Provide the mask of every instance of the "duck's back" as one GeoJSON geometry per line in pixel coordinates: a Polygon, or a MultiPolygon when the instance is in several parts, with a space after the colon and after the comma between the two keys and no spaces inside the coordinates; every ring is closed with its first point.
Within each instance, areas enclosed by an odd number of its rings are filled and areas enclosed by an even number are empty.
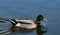
{"type": "Polygon", "coordinates": [[[23,19],[25,20],[18,20],[16,19],[17,22],[29,23],[33,24],[34,22],[35,21],[28,19],[30,20],[23,19]]]}

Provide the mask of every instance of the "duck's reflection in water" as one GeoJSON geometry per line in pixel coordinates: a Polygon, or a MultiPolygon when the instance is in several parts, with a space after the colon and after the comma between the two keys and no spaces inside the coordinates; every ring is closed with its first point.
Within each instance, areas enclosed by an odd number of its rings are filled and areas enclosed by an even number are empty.
{"type": "Polygon", "coordinates": [[[42,35],[48,31],[43,31],[42,28],[38,27],[36,30],[37,35],[42,35]]]}
{"type": "Polygon", "coordinates": [[[36,30],[37,35],[42,35],[48,31],[43,31],[42,28],[41,24],[38,22],[36,30]]]}
{"type": "Polygon", "coordinates": [[[46,31],[42,31],[42,28],[39,22],[37,25],[37,27],[38,28],[34,29],[29,30],[31,29],[27,30],[29,29],[24,29],[17,27],[13,26],[10,28],[12,32],[19,31],[21,32],[19,33],[27,32],[25,33],[30,33],[34,31],[36,31],[37,35],[44,35],[42,34],[46,33],[46,31]]]}

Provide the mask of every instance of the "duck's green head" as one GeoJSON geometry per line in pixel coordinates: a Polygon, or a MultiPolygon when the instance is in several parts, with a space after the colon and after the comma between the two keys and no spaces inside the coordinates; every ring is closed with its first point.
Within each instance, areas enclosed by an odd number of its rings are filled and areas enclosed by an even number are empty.
{"type": "Polygon", "coordinates": [[[49,21],[42,15],[38,15],[36,21],[42,21],[40,20],[49,21]]]}

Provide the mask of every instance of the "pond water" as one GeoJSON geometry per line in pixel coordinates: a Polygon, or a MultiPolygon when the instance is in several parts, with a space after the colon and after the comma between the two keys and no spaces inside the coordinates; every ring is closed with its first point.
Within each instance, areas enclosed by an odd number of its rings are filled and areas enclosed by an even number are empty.
{"type": "MultiPolygon", "coordinates": [[[[42,35],[60,35],[60,0],[0,0],[0,17],[7,18],[21,18],[19,19],[23,18],[27,18],[25,17],[30,18],[34,20],[36,19],[37,15],[41,14],[45,16],[46,16],[46,17],[48,20],[48,22],[41,22],[45,24],[44,30],[48,31],[42,35]]],[[[0,23],[0,30],[8,30],[0,35],[3,35],[4,33],[7,34],[7,32],[10,32],[8,35],[37,35],[36,31],[35,30],[31,32],[22,32],[18,31],[14,32],[11,32],[10,28],[11,28],[12,24],[8,22],[9,23],[0,23]]]]}

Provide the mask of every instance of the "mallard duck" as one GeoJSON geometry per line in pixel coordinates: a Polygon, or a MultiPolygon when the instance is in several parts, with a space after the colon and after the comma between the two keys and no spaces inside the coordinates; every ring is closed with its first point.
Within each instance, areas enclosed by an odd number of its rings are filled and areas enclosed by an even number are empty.
{"type": "Polygon", "coordinates": [[[29,29],[33,29],[37,27],[39,21],[40,25],[42,23],[40,22],[41,20],[48,21],[44,16],[40,15],[38,15],[36,21],[34,21],[30,19],[19,19],[21,20],[17,19],[12,19],[6,20],[12,23],[14,25],[12,26],[23,28],[29,29]]]}

